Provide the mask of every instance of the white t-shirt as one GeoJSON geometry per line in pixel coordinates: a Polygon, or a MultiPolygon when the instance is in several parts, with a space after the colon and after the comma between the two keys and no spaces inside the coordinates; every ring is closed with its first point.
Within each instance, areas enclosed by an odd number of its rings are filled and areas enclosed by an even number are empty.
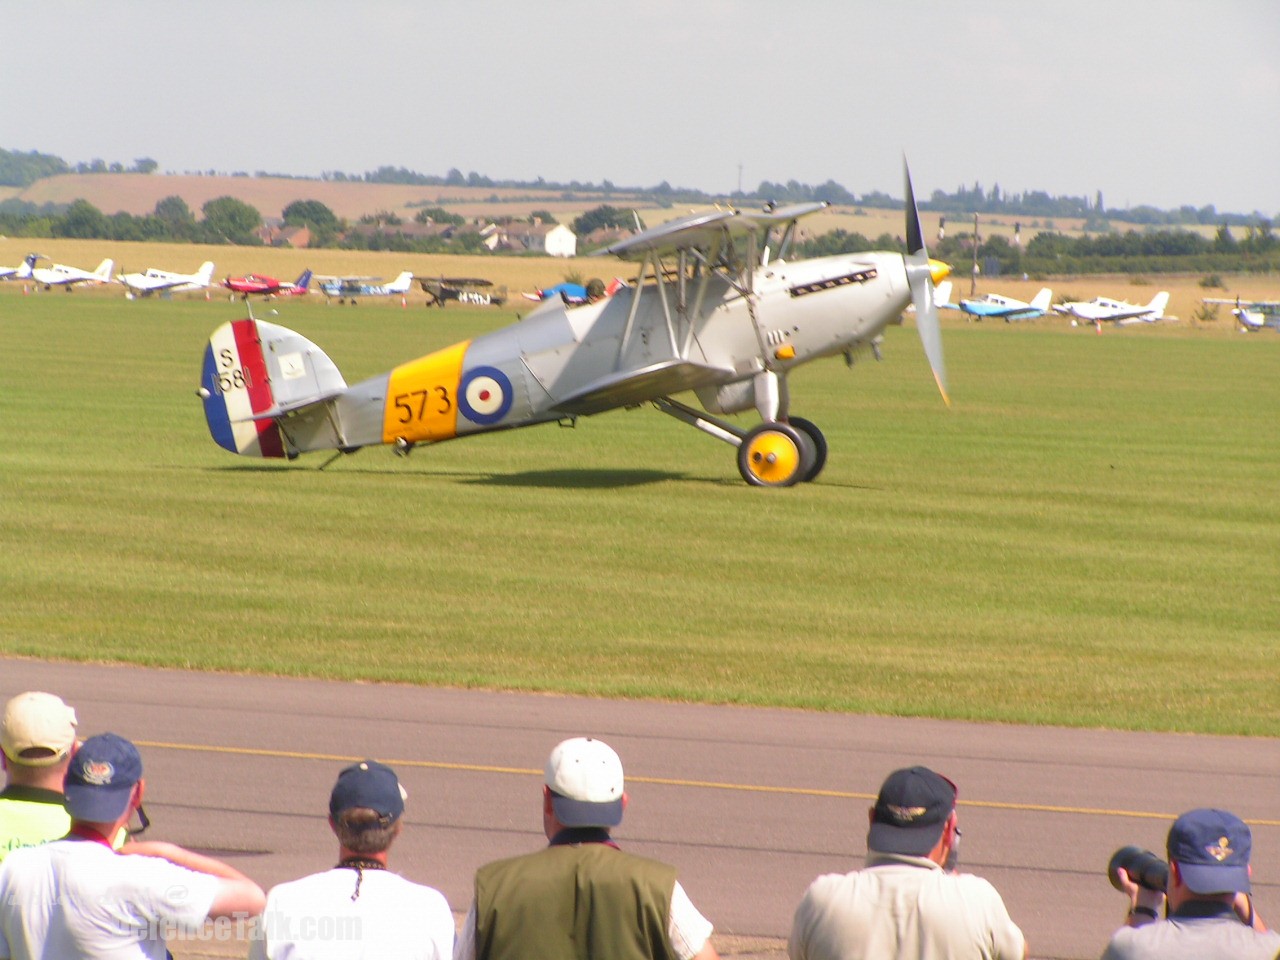
{"type": "Polygon", "coordinates": [[[0,959],[37,960],[50,957],[106,960],[165,960],[165,936],[197,933],[202,928],[218,890],[219,878],[189,870],[156,857],[119,855],[102,844],[88,840],[65,839],[11,852],[0,866],[0,959]]]}
{"type": "Polygon", "coordinates": [[[450,960],[453,950],[455,922],[445,897],[433,888],[411,882],[391,871],[336,868],[275,886],[269,892],[259,931],[251,943],[249,960],[362,960],[402,960],[450,960]],[[359,895],[352,900],[359,876],[359,895]]]}
{"type": "Polygon", "coordinates": [[[790,960],[834,960],[857,957],[903,960],[1022,960],[1026,943],[1021,932],[1010,918],[999,894],[989,882],[975,875],[947,873],[927,858],[885,855],[868,853],[868,868],[843,875],[823,875],[813,882],[796,910],[788,947],[790,960]]]}

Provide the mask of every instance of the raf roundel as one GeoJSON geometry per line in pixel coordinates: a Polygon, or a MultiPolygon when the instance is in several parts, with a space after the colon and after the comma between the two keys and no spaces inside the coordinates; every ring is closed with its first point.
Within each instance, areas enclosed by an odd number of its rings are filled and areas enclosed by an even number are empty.
{"type": "Polygon", "coordinates": [[[459,389],[459,410],[469,420],[480,425],[491,425],[500,421],[510,410],[512,403],[512,386],[507,375],[495,367],[481,366],[468,371],[462,379],[459,389]]]}

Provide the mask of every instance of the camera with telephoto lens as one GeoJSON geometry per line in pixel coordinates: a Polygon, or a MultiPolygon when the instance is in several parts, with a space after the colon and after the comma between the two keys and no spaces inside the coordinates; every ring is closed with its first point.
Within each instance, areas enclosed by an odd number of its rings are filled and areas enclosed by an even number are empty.
{"type": "Polygon", "coordinates": [[[1110,859],[1107,871],[1111,885],[1118,890],[1122,890],[1117,870],[1122,867],[1133,882],[1146,889],[1163,893],[1167,888],[1169,868],[1166,862],[1155,853],[1136,846],[1130,845],[1117,850],[1110,859]]]}

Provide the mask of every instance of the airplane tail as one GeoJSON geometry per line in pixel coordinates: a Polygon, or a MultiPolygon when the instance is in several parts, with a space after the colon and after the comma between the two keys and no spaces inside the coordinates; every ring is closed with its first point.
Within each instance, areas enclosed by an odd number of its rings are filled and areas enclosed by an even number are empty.
{"type": "Polygon", "coordinates": [[[1042,313],[1046,313],[1050,310],[1050,306],[1052,299],[1052,293],[1050,288],[1042,288],[1029,305],[1042,313]]]}
{"type": "Polygon", "coordinates": [[[409,291],[413,278],[413,273],[410,271],[403,271],[387,288],[390,293],[401,294],[406,293],[409,291]]]}
{"type": "Polygon", "coordinates": [[[1170,298],[1170,294],[1164,290],[1155,295],[1148,306],[1153,314],[1152,319],[1159,319],[1163,318],[1164,311],[1168,304],[1170,298]]]}
{"type": "Polygon", "coordinates": [[[333,398],[346,390],[346,384],[335,364],[313,342],[282,326],[249,318],[221,324],[212,334],[204,353],[199,391],[211,437],[226,450],[245,456],[268,458],[293,458],[300,451],[280,425],[285,415],[333,398]]]}
{"type": "Polygon", "coordinates": [[[214,269],[214,263],[210,261],[206,261],[201,266],[195,276],[197,282],[207,287],[211,282],[214,269]]]}
{"type": "Polygon", "coordinates": [[[951,296],[953,289],[953,282],[949,280],[944,280],[935,287],[934,299],[936,306],[940,308],[953,308],[956,306],[951,303],[951,296]]]}
{"type": "Polygon", "coordinates": [[[111,283],[114,261],[109,258],[103,260],[93,272],[94,277],[101,282],[111,283]]]}
{"type": "Polygon", "coordinates": [[[29,253],[22,264],[14,275],[14,279],[23,280],[31,278],[34,267],[36,263],[39,259],[41,255],[34,253],[29,253]]]}
{"type": "Polygon", "coordinates": [[[313,275],[312,270],[308,268],[301,273],[294,284],[295,290],[302,291],[307,291],[313,275]]]}

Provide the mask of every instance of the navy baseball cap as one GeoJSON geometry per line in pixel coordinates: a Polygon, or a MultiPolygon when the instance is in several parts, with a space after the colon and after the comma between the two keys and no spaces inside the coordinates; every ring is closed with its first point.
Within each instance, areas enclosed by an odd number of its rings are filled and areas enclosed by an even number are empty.
{"type": "Polygon", "coordinates": [[[374,810],[385,823],[391,823],[399,819],[404,810],[404,802],[407,795],[401,786],[395,773],[391,768],[374,760],[365,760],[341,770],[331,793],[329,808],[331,816],[336,818],[345,811],[356,808],[364,808],[374,810]]]}
{"type": "Polygon", "coordinates": [[[64,779],[64,791],[67,810],[73,819],[95,823],[112,823],[127,811],[133,788],[142,778],[143,769],[141,758],[135,746],[128,740],[111,732],[89,737],[74,754],[64,779]]]}
{"type": "Polygon", "coordinates": [[[1249,864],[1251,849],[1251,832],[1245,823],[1229,812],[1215,809],[1197,809],[1183,814],[1175,821],[1168,834],[1167,853],[1169,861],[1177,863],[1184,883],[1195,893],[1203,895],[1251,891],[1249,864]]]}
{"type": "Polygon", "coordinates": [[[876,852],[925,857],[939,841],[948,818],[955,807],[957,792],[955,784],[922,765],[894,771],[883,783],[875,805],[867,842],[869,848],[876,852]]]}

